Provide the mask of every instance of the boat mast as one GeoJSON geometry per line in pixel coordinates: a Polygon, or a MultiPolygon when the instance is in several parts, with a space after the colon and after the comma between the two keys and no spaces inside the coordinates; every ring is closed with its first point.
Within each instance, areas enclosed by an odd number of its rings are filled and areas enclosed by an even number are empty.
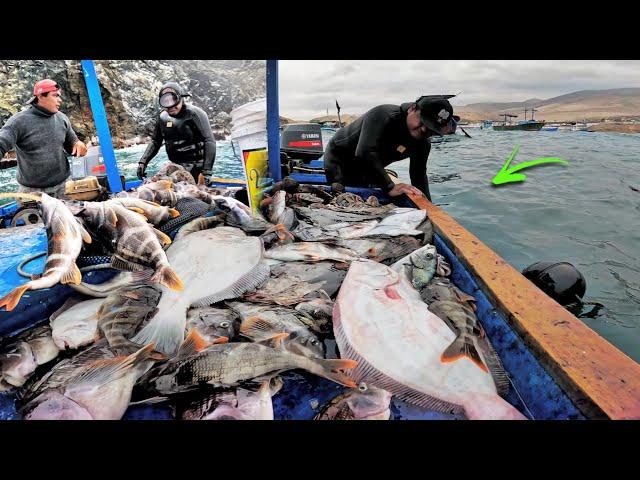
{"type": "Polygon", "coordinates": [[[278,90],[278,60],[266,60],[267,115],[268,151],[270,176],[275,183],[281,180],[280,150],[279,113],[278,90]]]}
{"type": "Polygon", "coordinates": [[[99,140],[101,151],[105,164],[108,182],[111,192],[116,193],[122,191],[122,186],[111,137],[104,106],[97,77],[95,71],[93,60],[82,60],[81,62],[94,122],[99,140]]]}

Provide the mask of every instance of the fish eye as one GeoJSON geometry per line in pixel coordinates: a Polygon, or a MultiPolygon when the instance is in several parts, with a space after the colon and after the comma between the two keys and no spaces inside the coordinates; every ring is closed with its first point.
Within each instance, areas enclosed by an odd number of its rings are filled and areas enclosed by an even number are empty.
{"type": "Polygon", "coordinates": [[[223,328],[228,328],[230,325],[230,323],[226,321],[224,321],[220,323],[220,327],[223,328]]]}
{"type": "Polygon", "coordinates": [[[313,339],[309,342],[314,346],[315,346],[319,344],[319,341],[315,339],[313,339]]]}
{"type": "Polygon", "coordinates": [[[433,259],[433,254],[431,253],[427,253],[426,256],[427,259],[433,259]]]}
{"type": "Polygon", "coordinates": [[[365,382],[360,382],[358,385],[358,390],[362,392],[364,392],[368,390],[368,388],[365,382]]]}

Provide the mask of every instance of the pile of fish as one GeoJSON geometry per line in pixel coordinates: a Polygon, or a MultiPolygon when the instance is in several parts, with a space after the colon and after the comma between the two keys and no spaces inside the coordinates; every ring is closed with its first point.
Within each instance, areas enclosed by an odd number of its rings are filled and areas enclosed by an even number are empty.
{"type": "Polygon", "coordinates": [[[335,193],[319,187],[300,185],[288,178],[275,185],[263,201],[258,216],[233,196],[238,190],[207,187],[173,163],[136,189],[103,202],[67,202],[38,195],[49,240],[45,272],[0,299],[0,305],[12,310],[26,290],[51,287],[57,283],[71,284],[79,291],[39,326],[3,342],[0,352],[0,390],[16,391],[24,419],[120,419],[131,405],[169,405],[176,419],[274,419],[273,399],[293,380],[282,372],[296,370],[319,376],[346,387],[336,398],[316,408],[315,419],[391,419],[393,398],[435,411],[456,414],[472,419],[523,419],[523,415],[503,399],[509,389],[509,379],[475,314],[475,300],[450,282],[451,268],[433,245],[433,230],[424,210],[380,204],[376,197],[363,198],[350,193],[335,193]],[[101,285],[84,284],[75,260],[88,243],[97,241],[110,256],[110,267],[120,272],[101,285]],[[189,196],[216,207],[214,215],[197,218],[182,226],[173,241],[157,228],[180,215],[175,202],[189,196]],[[338,346],[340,359],[330,352],[330,345],[338,346]]]}

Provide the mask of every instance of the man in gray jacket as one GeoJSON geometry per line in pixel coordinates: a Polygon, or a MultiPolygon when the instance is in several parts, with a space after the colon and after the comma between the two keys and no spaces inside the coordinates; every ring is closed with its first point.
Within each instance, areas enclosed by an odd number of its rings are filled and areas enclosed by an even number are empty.
{"type": "Polygon", "coordinates": [[[70,168],[67,155],[84,156],[88,152],[85,144],[78,139],[67,116],[59,111],[62,101],[60,87],[54,80],[44,79],[35,84],[32,98],[27,102],[31,107],[12,116],[0,130],[0,169],[18,166],[16,179],[20,186],[19,192],[34,192],[41,191],[57,198],[64,196],[66,182],[70,176],[70,168]],[[16,152],[17,160],[3,160],[4,155],[14,148],[16,152]]]}

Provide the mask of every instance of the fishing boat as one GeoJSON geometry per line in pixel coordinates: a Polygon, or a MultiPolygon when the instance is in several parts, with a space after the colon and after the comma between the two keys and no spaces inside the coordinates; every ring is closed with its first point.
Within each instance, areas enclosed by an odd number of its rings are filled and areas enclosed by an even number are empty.
{"type": "MultiPolygon", "coordinates": [[[[551,420],[566,419],[640,419],[640,365],[597,334],[559,304],[550,298],[442,209],[420,196],[409,195],[393,201],[398,206],[425,209],[435,229],[434,243],[439,253],[443,255],[452,267],[452,281],[463,291],[477,299],[477,316],[503,363],[510,381],[509,391],[505,398],[529,419],[551,420]]],[[[325,404],[344,388],[321,378],[292,371],[282,374],[285,384],[279,394],[273,397],[275,419],[311,419],[317,414],[317,406],[325,404]]],[[[40,224],[0,229],[0,268],[3,273],[0,285],[0,296],[27,281],[17,273],[19,264],[36,253],[47,251],[47,236],[40,224]]],[[[72,294],[70,287],[57,285],[49,289],[27,292],[13,312],[0,311],[0,336],[8,337],[47,321],[50,314],[72,294]]],[[[276,142],[269,159],[269,171],[274,182],[281,179],[278,129],[277,88],[267,75],[269,130],[277,135],[268,139],[276,142]]],[[[454,415],[422,409],[394,398],[391,405],[392,419],[457,419],[454,415]]],[[[171,418],[171,407],[160,404],[129,406],[124,419],[156,419],[171,418]]],[[[0,418],[19,418],[12,394],[0,394],[0,418]]],[[[324,173],[292,172],[291,177],[303,184],[326,185],[324,173]]],[[[365,197],[373,194],[384,204],[393,200],[378,189],[347,188],[352,192],[365,197]]],[[[88,283],[99,283],[115,273],[108,269],[88,272],[83,277],[88,283]]],[[[95,101],[97,84],[90,68],[86,66],[88,89],[95,101]]],[[[105,116],[95,115],[98,132],[104,134],[105,116]]],[[[117,178],[117,166],[106,157],[107,169],[117,178]]],[[[267,71],[277,69],[276,61],[267,61],[267,71]]],[[[321,158],[310,162],[321,171],[321,158]]],[[[35,272],[45,261],[41,259],[32,266],[35,272]]],[[[225,179],[214,179],[213,183],[226,184],[225,179]]],[[[134,188],[138,182],[130,182],[125,188],[134,188]]],[[[104,152],[107,140],[101,140],[104,152]]]]}
{"type": "Polygon", "coordinates": [[[493,129],[497,131],[512,131],[516,130],[525,131],[539,131],[544,127],[545,123],[544,121],[535,121],[533,117],[536,110],[535,108],[529,109],[525,108],[525,120],[519,121],[515,123],[508,121],[507,119],[517,118],[519,115],[507,114],[501,114],[504,118],[503,122],[497,124],[493,123],[493,129]],[[527,120],[527,112],[532,111],[531,119],[527,120]]]}

